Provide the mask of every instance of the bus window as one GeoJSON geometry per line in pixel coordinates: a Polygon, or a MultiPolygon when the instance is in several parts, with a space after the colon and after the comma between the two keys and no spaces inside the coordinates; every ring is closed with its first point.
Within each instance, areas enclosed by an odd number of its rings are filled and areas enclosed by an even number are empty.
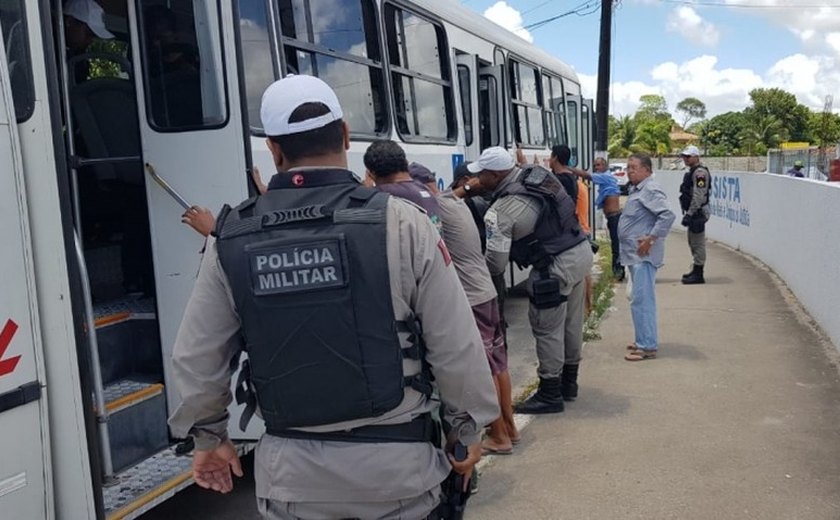
{"type": "Polygon", "coordinates": [[[371,0],[280,0],[278,3],[286,72],[313,75],[321,78],[333,88],[342,105],[345,120],[354,134],[375,135],[384,133],[387,129],[387,113],[385,107],[385,91],[379,39],[374,5],[371,0]]]}
{"type": "Polygon", "coordinates": [[[453,140],[456,132],[451,97],[451,86],[446,49],[448,48],[442,27],[407,10],[386,3],[385,10],[385,24],[389,61],[391,65],[395,112],[398,131],[404,139],[453,140]]]}
{"type": "Polygon", "coordinates": [[[547,145],[552,147],[566,142],[565,134],[564,99],[562,84],[560,80],[552,76],[543,74],[543,106],[546,131],[547,145]]]}
{"type": "Polygon", "coordinates": [[[462,65],[458,65],[457,70],[458,70],[459,88],[462,113],[463,113],[465,141],[466,146],[472,145],[474,128],[473,129],[472,110],[473,106],[472,102],[471,81],[471,76],[470,69],[466,66],[462,65]]]}
{"type": "Polygon", "coordinates": [[[227,120],[227,105],[221,47],[221,34],[217,2],[193,2],[189,0],[139,0],[137,4],[140,21],[140,33],[147,101],[147,115],[151,127],[160,132],[195,130],[223,126],[227,120]]]}
{"type": "Polygon", "coordinates": [[[589,159],[589,151],[591,150],[592,138],[590,134],[591,129],[590,116],[590,111],[589,107],[586,103],[582,103],[581,106],[581,157],[581,168],[588,170],[590,168],[589,159]]]}
{"type": "Polygon", "coordinates": [[[538,71],[534,68],[511,59],[509,63],[511,90],[512,96],[515,140],[525,146],[545,146],[545,135],[543,127],[538,75],[538,71]]]}
{"type": "Polygon", "coordinates": [[[21,123],[27,120],[32,115],[34,108],[34,90],[32,76],[32,69],[28,43],[27,31],[24,8],[24,0],[0,0],[0,26],[4,40],[13,100],[17,123],[21,123]]]}
{"type": "Polygon", "coordinates": [[[501,145],[501,137],[499,133],[500,126],[499,122],[502,116],[499,112],[499,85],[496,77],[489,74],[482,74],[479,79],[479,109],[480,147],[482,150],[488,147],[501,145]]]}
{"type": "Polygon", "coordinates": [[[264,91],[277,77],[275,66],[275,58],[269,34],[269,18],[265,0],[239,0],[239,24],[246,92],[245,93],[248,109],[248,120],[252,133],[263,135],[260,113],[261,98],[264,91]]]}

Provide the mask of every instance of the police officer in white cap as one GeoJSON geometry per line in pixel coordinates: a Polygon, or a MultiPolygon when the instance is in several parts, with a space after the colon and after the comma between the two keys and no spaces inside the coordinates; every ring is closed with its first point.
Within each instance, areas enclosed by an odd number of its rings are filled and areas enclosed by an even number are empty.
{"type": "Polygon", "coordinates": [[[104,21],[104,10],[95,0],[67,0],[63,7],[63,11],[65,18],[65,38],[68,48],[72,54],[80,54],[86,51],[89,46],[97,37],[101,39],[113,39],[114,35],[106,27],[104,21]]]}
{"type": "MultiPolygon", "coordinates": [[[[538,358],[539,388],[535,394],[515,408],[516,412],[537,414],[563,412],[565,401],[575,400],[578,392],[577,382],[583,337],[583,309],[585,292],[584,279],[591,269],[593,256],[586,234],[582,232],[575,214],[575,204],[554,174],[539,166],[517,168],[511,155],[501,147],[492,147],[485,150],[477,161],[467,166],[470,171],[478,174],[478,181],[483,189],[492,191],[493,202],[485,217],[486,235],[486,258],[491,275],[503,273],[511,259],[521,267],[531,267],[527,286],[530,298],[529,318],[535,339],[538,358]]],[[[473,192],[471,183],[463,187],[473,192]]]]}
{"type": "Polygon", "coordinates": [[[250,359],[246,382],[254,393],[240,396],[261,414],[267,429],[256,450],[255,471],[259,509],[266,519],[427,518],[438,505],[440,484],[451,470],[468,475],[480,456],[480,432],[499,415],[494,386],[471,311],[444,243],[426,215],[409,203],[360,184],[347,168],[348,129],[335,93],[322,80],[309,76],[290,76],[267,87],[260,112],[277,170],[266,193],[220,213],[179,331],[173,353],[174,376],[183,400],[170,421],[175,434],[195,438],[193,476],[200,486],[225,493],[233,488],[231,473],[242,475],[238,457],[227,435],[231,359],[243,348],[250,359]],[[432,376],[439,394],[448,437],[438,446],[436,422],[432,420],[432,376]],[[467,460],[457,461],[441,446],[468,445],[467,460]]]}
{"type": "Polygon", "coordinates": [[[683,214],[681,224],[687,228],[687,237],[693,260],[692,270],[682,276],[681,283],[688,285],[705,283],[704,272],[706,257],[706,247],[705,226],[710,217],[710,188],[712,179],[709,170],[701,163],[699,149],[693,145],[685,148],[680,155],[688,169],[681,184],[679,200],[683,214]]]}

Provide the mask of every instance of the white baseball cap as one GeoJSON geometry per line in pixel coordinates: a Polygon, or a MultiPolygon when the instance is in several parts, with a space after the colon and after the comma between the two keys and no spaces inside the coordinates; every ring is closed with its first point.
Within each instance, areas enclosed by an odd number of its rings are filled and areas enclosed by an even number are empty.
{"type": "Polygon", "coordinates": [[[680,154],[680,156],[700,156],[700,152],[698,148],[694,145],[690,145],[685,148],[680,154]]]}
{"type": "Polygon", "coordinates": [[[70,16],[87,25],[90,30],[98,37],[104,39],[114,39],[114,34],[107,30],[104,21],[104,11],[100,5],[93,0],[68,0],[64,5],[63,11],[65,15],[70,16]]]}
{"type": "Polygon", "coordinates": [[[497,146],[485,149],[481,154],[477,161],[470,163],[466,168],[472,173],[477,174],[484,170],[501,171],[507,171],[512,169],[515,165],[515,161],[509,152],[503,148],[497,146]]]}
{"type": "Polygon", "coordinates": [[[269,85],[263,95],[260,114],[265,133],[269,136],[277,136],[295,134],[317,129],[343,118],[343,113],[338,99],[334,91],[322,80],[314,76],[302,75],[289,75],[269,85]],[[295,110],[306,103],[320,103],[328,106],[329,112],[323,115],[305,120],[290,123],[289,118],[295,110]]]}

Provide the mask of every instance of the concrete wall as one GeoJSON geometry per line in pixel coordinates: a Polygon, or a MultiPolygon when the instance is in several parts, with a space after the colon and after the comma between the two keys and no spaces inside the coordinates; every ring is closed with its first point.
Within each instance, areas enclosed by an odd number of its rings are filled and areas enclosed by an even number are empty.
{"type": "MultiPolygon", "coordinates": [[[[835,345],[840,349],[840,184],[759,173],[717,172],[713,172],[711,205],[713,215],[707,226],[708,237],[755,256],[775,271],[787,284],[810,314],[828,334],[835,345]]],[[[658,171],[655,178],[666,191],[673,209],[678,216],[674,227],[680,227],[679,186],[683,173],[670,171],[658,171]]],[[[706,272],[715,277],[715,266],[710,264],[706,272]]]]}
{"type": "MultiPolygon", "coordinates": [[[[702,163],[713,171],[759,172],[766,171],[768,161],[766,156],[736,157],[709,157],[703,156],[702,163]]],[[[682,169],[683,167],[681,159],[677,156],[669,156],[652,158],[655,169],[667,170],[682,169]]],[[[626,163],[628,159],[611,158],[609,163],[626,163]]],[[[792,159],[789,164],[792,166],[792,159]]]]}

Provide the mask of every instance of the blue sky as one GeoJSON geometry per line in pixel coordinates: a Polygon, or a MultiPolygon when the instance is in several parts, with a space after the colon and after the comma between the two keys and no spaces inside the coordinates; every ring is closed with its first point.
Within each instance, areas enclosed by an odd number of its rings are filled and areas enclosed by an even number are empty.
{"type": "MultiPolygon", "coordinates": [[[[664,95],[672,109],[678,101],[688,96],[697,97],[708,104],[710,115],[731,110],[742,110],[749,102],[747,91],[757,87],[781,87],[796,94],[799,101],[821,111],[827,94],[837,95],[840,106],[840,0],[623,0],[614,13],[615,21],[611,113],[632,114],[641,95],[652,92],[664,95]]],[[[462,4],[519,33],[575,68],[588,95],[594,95],[598,54],[599,9],[587,16],[571,15],[526,33],[522,27],[570,10],[584,0],[463,0],[462,4]]]]}

